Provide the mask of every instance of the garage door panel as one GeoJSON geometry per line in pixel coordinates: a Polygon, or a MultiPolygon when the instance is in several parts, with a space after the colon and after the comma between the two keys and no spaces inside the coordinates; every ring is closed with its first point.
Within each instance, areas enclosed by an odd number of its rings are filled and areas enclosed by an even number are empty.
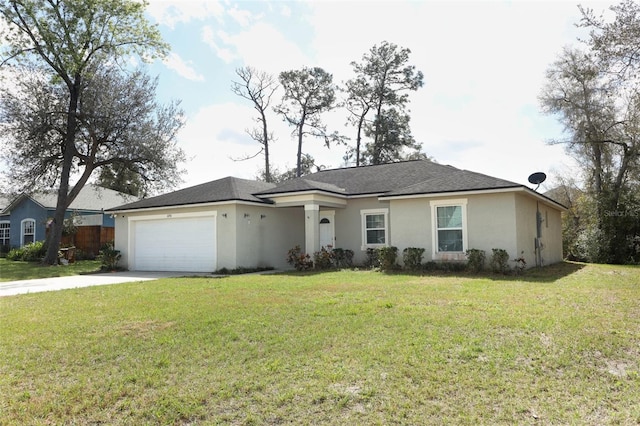
{"type": "Polygon", "coordinates": [[[135,257],[134,266],[136,270],[201,272],[210,272],[216,270],[216,224],[215,217],[199,217],[197,218],[178,218],[137,221],[134,226],[134,253],[135,257]]]}

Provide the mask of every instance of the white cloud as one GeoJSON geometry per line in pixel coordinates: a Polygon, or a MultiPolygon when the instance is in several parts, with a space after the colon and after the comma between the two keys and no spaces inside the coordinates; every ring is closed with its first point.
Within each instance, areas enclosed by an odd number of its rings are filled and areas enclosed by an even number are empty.
{"type": "Polygon", "coordinates": [[[148,14],[158,23],[173,28],[178,23],[187,23],[193,20],[204,20],[212,17],[220,19],[223,15],[224,11],[224,6],[221,2],[214,0],[201,1],[169,0],[150,0],[147,9],[148,14]]]}
{"type": "Polygon", "coordinates": [[[196,71],[191,65],[191,61],[186,62],[177,54],[171,51],[168,56],[164,60],[163,58],[163,63],[170,69],[175,71],[181,76],[189,80],[196,81],[203,81],[205,80],[204,76],[196,71]]]}
{"type": "Polygon", "coordinates": [[[239,58],[246,65],[250,65],[256,68],[273,74],[277,74],[284,70],[303,67],[311,61],[300,49],[296,43],[285,38],[283,34],[271,25],[260,22],[240,32],[233,34],[221,30],[214,32],[213,28],[209,26],[203,28],[202,37],[203,41],[214,50],[217,56],[227,64],[239,58]]]}
{"type": "Polygon", "coordinates": [[[205,26],[202,30],[202,41],[210,47],[216,54],[223,61],[228,64],[237,58],[237,55],[230,49],[221,46],[215,39],[218,38],[223,41],[227,38],[225,33],[221,31],[218,32],[218,37],[214,32],[212,26],[205,26]]]}

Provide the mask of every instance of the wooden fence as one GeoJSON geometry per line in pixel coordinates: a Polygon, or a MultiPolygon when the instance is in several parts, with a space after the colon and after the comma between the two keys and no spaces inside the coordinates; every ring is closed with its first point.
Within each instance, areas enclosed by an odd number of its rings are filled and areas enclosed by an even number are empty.
{"type": "Polygon", "coordinates": [[[95,255],[98,255],[101,247],[108,242],[113,242],[115,234],[115,227],[90,226],[81,226],[77,228],[77,232],[73,235],[66,235],[62,237],[62,245],[74,245],[78,250],[95,255]]]}

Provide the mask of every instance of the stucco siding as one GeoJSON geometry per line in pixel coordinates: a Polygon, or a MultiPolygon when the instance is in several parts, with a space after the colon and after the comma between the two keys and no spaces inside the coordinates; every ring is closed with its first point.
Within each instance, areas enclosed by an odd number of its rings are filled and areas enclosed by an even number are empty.
{"type": "Polygon", "coordinates": [[[286,261],[287,251],[297,245],[304,246],[304,210],[300,207],[279,208],[243,205],[238,205],[236,213],[237,233],[237,246],[236,267],[273,267],[279,269],[285,269],[289,267],[286,261]]]}
{"type": "Polygon", "coordinates": [[[398,254],[401,261],[403,250],[408,247],[424,248],[423,261],[438,260],[452,260],[465,261],[465,254],[451,255],[438,254],[437,249],[434,245],[435,222],[432,218],[432,202],[440,205],[464,203],[466,210],[466,245],[463,250],[476,249],[484,250],[487,257],[491,256],[493,247],[507,250],[511,257],[515,255],[516,243],[514,209],[515,202],[513,194],[506,193],[465,196],[412,198],[392,200],[391,207],[392,245],[398,247],[398,254]]]}
{"type": "Polygon", "coordinates": [[[499,193],[495,194],[475,195],[468,197],[469,201],[467,213],[468,217],[469,249],[477,249],[484,250],[488,262],[492,254],[493,249],[502,249],[507,251],[511,259],[515,258],[517,252],[515,210],[515,199],[513,193],[499,193]]]}
{"type": "MultiPolygon", "coordinates": [[[[389,201],[379,201],[377,197],[367,197],[350,199],[346,208],[335,208],[335,244],[336,248],[349,249],[354,251],[354,264],[362,264],[366,259],[366,250],[362,250],[363,233],[361,210],[389,209],[389,201]]],[[[393,233],[393,223],[389,214],[388,235],[388,239],[393,233]]]]}
{"type": "Polygon", "coordinates": [[[542,219],[541,230],[541,239],[543,246],[541,253],[543,265],[555,263],[562,261],[562,236],[561,213],[557,208],[553,207],[549,204],[521,195],[517,195],[516,200],[516,211],[518,254],[519,256],[522,251],[528,267],[536,265],[536,259],[535,240],[537,235],[536,224],[536,212],[539,211],[542,219]]]}

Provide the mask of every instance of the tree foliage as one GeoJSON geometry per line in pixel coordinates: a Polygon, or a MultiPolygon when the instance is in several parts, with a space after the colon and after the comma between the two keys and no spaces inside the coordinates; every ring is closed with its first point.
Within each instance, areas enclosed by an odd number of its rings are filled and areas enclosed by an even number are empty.
{"type": "Polygon", "coordinates": [[[274,139],[273,133],[268,130],[267,119],[267,113],[271,98],[278,87],[277,80],[271,75],[265,72],[257,70],[249,66],[236,69],[236,73],[241,81],[234,81],[231,88],[232,92],[239,96],[252,102],[254,108],[258,114],[256,120],[258,127],[246,130],[252,139],[258,142],[262,147],[258,153],[247,158],[252,158],[261,153],[263,154],[265,159],[264,178],[265,182],[272,182],[270,160],[269,145],[274,139]]]}
{"type": "Polygon", "coordinates": [[[356,75],[354,79],[347,81],[346,86],[347,99],[345,103],[351,114],[351,123],[355,125],[357,130],[356,145],[353,154],[356,160],[356,165],[365,164],[381,164],[391,160],[402,158],[404,149],[408,148],[414,150],[420,148],[411,135],[406,107],[409,101],[409,92],[414,91],[423,86],[423,73],[409,63],[410,49],[400,47],[386,41],[374,46],[364,54],[360,63],[355,62],[351,63],[356,75]],[[364,153],[361,146],[361,134],[363,127],[370,140],[366,143],[364,153]],[[372,113],[374,117],[368,118],[372,113]]]}
{"type": "Polygon", "coordinates": [[[320,67],[309,68],[305,67],[299,70],[293,70],[280,73],[279,80],[285,92],[282,101],[275,109],[277,113],[282,115],[285,121],[295,128],[293,132],[298,142],[296,176],[302,176],[302,164],[303,156],[302,147],[305,136],[309,136],[322,139],[328,148],[332,142],[342,142],[342,137],[335,132],[330,134],[321,119],[321,114],[334,108],[336,88],[333,83],[333,76],[320,67]]]}
{"type": "MultiPolygon", "coordinates": [[[[58,189],[57,205],[48,237],[48,247],[45,263],[57,263],[57,253],[62,233],[62,225],[66,209],[89,179],[91,167],[87,168],[72,188],[69,181],[77,166],[86,166],[99,151],[82,151],[85,141],[78,136],[88,130],[87,123],[83,123],[81,98],[88,102],[88,97],[83,97],[82,92],[100,80],[94,77],[106,66],[112,66],[133,53],[144,58],[165,55],[169,46],[163,42],[157,28],[149,23],[144,15],[146,2],[119,0],[62,1],[54,0],[2,0],[0,4],[0,13],[7,24],[3,65],[10,64],[15,68],[15,75],[32,75],[27,78],[41,79],[45,86],[42,91],[50,91],[49,101],[55,102],[55,114],[62,117],[59,127],[53,130],[48,126],[43,127],[39,142],[50,144],[44,153],[33,152],[34,158],[48,157],[49,161],[59,161],[59,170],[54,174],[58,189]]],[[[157,130],[163,135],[169,135],[172,127],[157,130]]],[[[35,172],[42,176],[48,174],[41,168],[35,172]]],[[[41,92],[43,103],[48,95],[41,92]]],[[[50,114],[51,109],[47,109],[43,114],[50,114]]],[[[171,113],[165,109],[160,114],[171,113]]]]}
{"type": "Polygon", "coordinates": [[[620,263],[640,261],[640,200],[638,196],[640,185],[638,178],[640,166],[640,82],[630,71],[639,66],[638,46],[640,41],[640,31],[636,25],[640,9],[634,2],[626,2],[611,8],[617,17],[610,23],[595,17],[592,11],[582,8],[581,25],[590,29],[590,37],[579,47],[565,48],[547,72],[545,85],[539,98],[545,112],[556,115],[564,127],[567,137],[552,142],[565,144],[568,153],[577,160],[582,170],[585,196],[580,198],[573,213],[575,226],[568,229],[579,255],[590,261],[620,263]]]}

